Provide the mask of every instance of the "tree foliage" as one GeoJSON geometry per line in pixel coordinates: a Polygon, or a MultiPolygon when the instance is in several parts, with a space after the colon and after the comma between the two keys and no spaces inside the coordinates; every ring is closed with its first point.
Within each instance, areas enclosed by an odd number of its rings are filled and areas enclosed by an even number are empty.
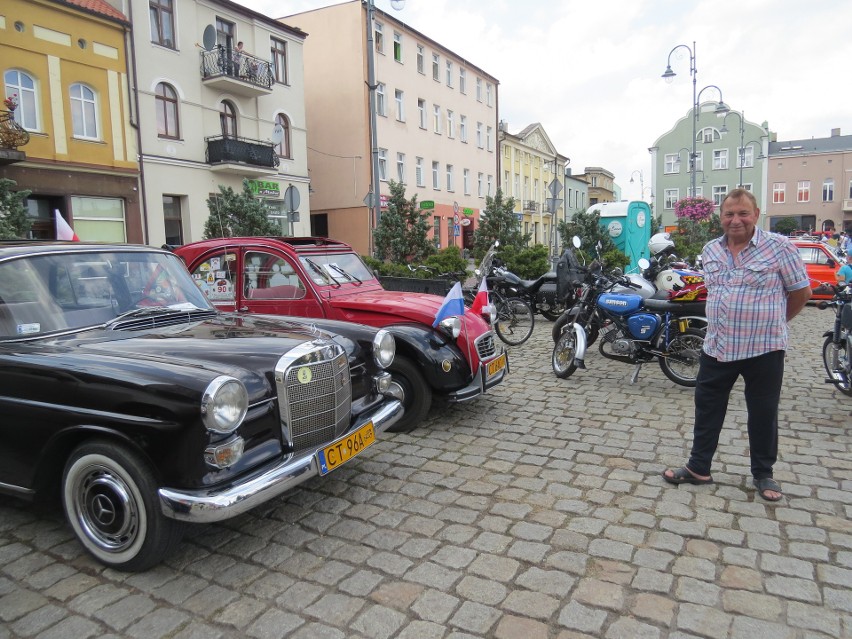
{"type": "Polygon", "coordinates": [[[31,221],[23,203],[26,197],[30,196],[31,190],[12,191],[12,187],[18,185],[15,181],[0,177],[0,239],[22,239],[26,237],[31,227],[31,221]]]}
{"type": "Polygon", "coordinates": [[[219,194],[209,197],[206,202],[210,213],[204,228],[204,239],[223,237],[256,236],[278,236],[283,233],[280,225],[269,219],[270,209],[264,200],[255,197],[250,188],[247,180],[244,179],[242,193],[236,193],[232,188],[219,185],[219,194]]]}
{"type": "Polygon", "coordinates": [[[572,246],[571,241],[574,236],[580,237],[582,245],[581,252],[587,261],[596,259],[603,262],[606,268],[624,267],[631,261],[615,244],[604,227],[600,223],[600,215],[598,211],[589,212],[587,209],[575,214],[571,221],[558,223],[559,232],[563,240],[563,250],[572,246]]]}
{"type": "Polygon", "coordinates": [[[504,248],[501,243],[497,256],[504,262],[507,269],[524,279],[534,279],[542,275],[550,270],[549,250],[547,246],[539,244],[520,250],[514,247],[504,248]]]}
{"type": "Polygon", "coordinates": [[[405,184],[389,181],[390,197],[388,203],[388,209],[381,217],[373,234],[375,258],[401,264],[409,262],[420,263],[436,250],[428,237],[428,232],[431,227],[429,213],[418,209],[416,195],[409,200],[405,198],[405,184]]]}
{"type": "Polygon", "coordinates": [[[502,191],[499,187],[494,197],[486,196],[486,205],[480,219],[479,228],[474,231],[474,255],[477,260],[483,256],[495,240],[499,240],[502,250],[512,247],[520,250],[526,247],[531,237],[529,233],[525,234],[521,232],[521,228],[514,210],[515,200],[511,197],[504,199],[502,191]]]}
{"type": "Polygon", "coordinates": [[[791,217],[784,217],[777,220],[774,230],[777,233],[784,235],[789,235],[798,229],[798,224],[795,218],[791,217]]]}
{"type": "Polygon", "coordinates": [[[716,214],[712,214],[708,219],[699,222],[685,218],[678,219],[678,230],[670,235],[675,245],[675,252],[681,258],[689,262],[694,262],[706,243],[722,234],[720,217],[716,214]]]}

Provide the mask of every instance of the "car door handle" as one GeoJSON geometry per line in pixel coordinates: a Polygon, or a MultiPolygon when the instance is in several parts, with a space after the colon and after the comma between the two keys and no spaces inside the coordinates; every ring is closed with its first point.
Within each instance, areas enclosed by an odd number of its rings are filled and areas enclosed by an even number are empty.
{"type": "Polygon", "coordinates": [[[239,312],[248,312],[249,310],[250,309],[246,306],[243,306],[238,309],[239,312]]]}

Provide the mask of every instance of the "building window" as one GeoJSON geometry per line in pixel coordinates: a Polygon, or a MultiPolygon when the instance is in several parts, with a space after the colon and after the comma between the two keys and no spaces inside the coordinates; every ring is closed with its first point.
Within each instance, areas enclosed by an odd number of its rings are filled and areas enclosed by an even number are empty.
{"type": "Polygon", "coordinates": [[[379,148],[378,153],[379,179],[382,181],[387,181],[387,149],[379,148]]]}
{"type": "Polygon", "coordinates": [[[404,95],[403,91],[397,89],[395,92],[395,98],[397,114],[397,120],[401,122],[405,122],[404,105],[404,95]]]}
{"type": "Polygon", "coordinates": [[[422,157],[416,157],[415,171],[416,185],[419,187],[424,187],[425,185],[423,170],[423,165],[424,161],[422,157]]]}
{"type": "Polygon", "coordinates": [[[801,203],[810,201],[810,180],[806,181],[799,181],[797,187],[797,202],[801,203]]]}
{"type": "Polygon", "coordinates": [[[478,195],[479,197],[483,197],[483,173],[479,172],[481,173],[478,173],[478,195]]]}
{"type": "Polygon", "coordinates": [[[453,73],[453,65],[452,61],[448,60],[446,62],[446,85],[452,89],[453,73]]]}
{"type": "Polygon", "coordinates": [[[384,54],[383,25],[384,24],[374,21],[374,43],[375,51],[384,54]]]}
{"type": "Polygon", "coordinates": [[[459,90],[461,94],[466,94],[466,70],[463,68],[459,68],[459,90]]]}
{"type": "Polygon", "coordinates": [[[424,64],[424,47],[418,44],[417,47],[416,61],[417,71],[421,74],[425,75],[424,64]]]}
{"type": "Polygon", "coordinates": [[[441,113],[441,109],[439,105],[433,105],[433,115],[434,123],[433,129],[436,134],[441,134],[441,122],[440,117],[441,113]]]}
{"type": "Polygon", "coordinates": [[[378,83],[376,90],[376,110],[378,115],[382,116],[386,116],[386,109],[387,111],[386,103],[385,88],[386,88],[384,83],[378,83]]]}
{"type": "MultiPolygon", "coordinates": [[[[467,133],[467,118],[465,115],[461,115],[459,125],[459,134],[461,142],[466,143],[468,142],[467,133]]],[[[852,184],[849,189],[852,190],[852,184]]]]}
{"type": "Polygon", "coordinates": [[[721,206],[723,200],[728,191],[727,185],[721,185],[717,186],[712,186],[712,198],[713,202],[717,207],[721,206]]]}
{"type": "Polygon", "coordinates": [[[476,79],[476,99],[478,102],[482,102],[482,79],[478,77],[476,79]]]}
{"type": "Polygon", "coordinates": [[[690,189],[691,194],[692,193],[693,197],[703,197],[703,187],[701,186],[696,186],[694,190],[690,189]]]}
{"type": "Polygon", "coordinates": [[[515,174],[514,177],[513,193],[513,197],[518,198],[520,195],[520,178],[519,174],[515,174]]]}
{"type": "Polygon", "coordinates": [[[278,113],[275,118],[275,127],[281,131],[281,141],[276,147],[276,152],[279,157],[288,159],[292,159],[291,150],[291,127],[289,118],[286,115],[278,113]]]}
{"type": "Polygon", "coordinates": [[[719,149],[713,151],[713,170],[726,170],[728,167],[728,149],[719,149]]]}
{"type": "Polygon", "coordinates": [[[711,143],[717,140],[721,139],[721,135],[718,130],[713,127],[706,127],[697,132],[697,141],[700,141],[704,143],[711,143]]]}
{"type": "Polygon", "coordinates": [[[29,75],[23,72],[14,70],[4,72],[5,94],[7,98],[17,95],[18,107],[14,112],[14,119],[20,126],[29,131],[35,131],[39,130],[36,88],[34,79],[29,75]]]}
{"type": "Polygon", "coordinates": [[[169,138],[178,139],[180,136],[180,131],[178,113],[178,101],[176,91],[171,85],[164,83],[159,83],[156,87],[155,91],[156,115],[157,120],[158,136],[162,138],[169,138]]]}
{"type": "Polygon", "coordinates": [[[464,195],[470,195],[470,169],[463,169],[463,189],[464,195]]]}
{"type": "Polygon", "coordinates": [[[753,184],[751,183],[744,183],[738,186],[748,191],[753,193],[753,184]]]}
{"type": "Polygon", "coordinates": [[[433,216],[433,242],[435,247],[439,249],[441,248],[441,216],[433,216]]]}
{"type": "Polygon", "coordinates": [[[238,137],[236,110],[233,104],[228,101],[222,101],[220,104],[220,124],[223,137],[238,137]]]}
{"type": "Polygon", "coordinates": [[[491,83],[486,83],[486,103],[489,107],[493,106],[493,87],[491,83]]]}
{"type": "Polygon", "coordinates": [[[823,185],[823,194],[822,198],[823,202],[832,202],[834,199],[834,180],[830,178],[825,178],[823,185]]]}
{"type": "Polygon", "coordinates": [[[216,20],[217,40],[217,44],[228,52],[229,56],[233,52],[235,27],[234,23],[222,19],[217,17],[216,20]]]}
{"type": "Polygon", "coordinates": [[[488,174],[487,179],[487,195],[489,196],[493,196],[493,176],[488,174]]]}
{"type": "Polygon", "coordinates": [[[450,192],[454,191],[454,169],[453,165],[447,164],[446,167],[446,191],[450,192]]]}
{"type": "Polygon", "coordinates": [[[394,32],[393,40],[394,39],[393,45],[394,49],[394,60],[398,62],[402,62],[402,36],[399,32],[394,32]]]}
{"type": "Polygon", "coordinates": [[[664,208],[667,210],[674,210],[675,205],[679,198],[679,189],[676,188],[672,189],[664,189],[664,201],[665,203],[664,208]]]}
{"type": "Polygon", "coordinates": [[[405,185],[405,154],[398,152],[397,155],[397,172],[398,182],[405,185]]]}
{"type": "Polygon", "coordinates": [[[597,187],[598,185],[598,177],[596,176],[592,176],[591,179],[591,184],[589,184],[593,187],[597,187]]]}
{"type": "Polygon", "coordinates": [[[94,90],[85,85],[81,84],[72,84],[69,88],[72,123],[72,133],[74,137],[89,139],[98,139],[97,120],[97,108],[94,90]]]}
{"type": "MultiPolygon", "coordinates": [[[[703,151],[697,151],[695,158],[695,171],[703,171],[703,151]]],[[[689,167],[686,171],[689,172],[689,167]]]]}
{"type": "Polygon", "coordinates": [[[162,198],[164,225],[166,244],[175,246],[184,244],[182,226],[181,203],[181,196],[168,195],[163,195],[162,198]]]}
{"type": "Polygon", "coordinates": [[[427,118],[425,104],[425,100],[421,99],[418,99],[419,125],[421,129],[426,129],[427,122],[426,121],[427,118]]]}
{"type": "Polygon", "coordinates": [[[287,59],[287,43],[273,38],[271,41],[271,53],[273,66],[274,80],[279,83],[287,85],[289,83],[287,59]]]}
{"type": "Polygon", "coordinates": [[[489,125],[486,129],[486,148],[489,152],[493,152],[492,144],[492,140],[493,128],[489,125]]]}
{"type": "Polygon", "coordinates": [[[678,153],[676,154],[665,154],[664,159],[664,174],[674,174],[679,173],[680,169],[680,154],[678,153]]]}
{"type": "Polygon", "coordinates": [[[176,48],[174,33],[174,9],[173,4],[174,0],[149,0],[149,13],[151,36],[151,42],[166,47],[174,49],[176,48]]]}
{"type": "Polygon", "coordinates": [[[119,198],[79,197],[71,197],[71,206],[74,223],[74,229],[79,236],[87,241],[106,242],[126,242],[124,200],[119,198]]]}
{"type": "Polygon", "coordinates": [[[483,129],[483,125],[481,122],[477,122],[476,131],[476,143],[478,148],[484,148],[483,129]]]}
{"type": "Polygon", "coordinates": [[[750,144],[744,147],[739,147],[737,151],[737,161],[736,168],[750,168],[754,166],[754,147],[750,144]]]}
{"type": "Polygon", "coordinates": [[[432,165],[432,181],[433,189],[438,190],[440,189],[439,168],[439,162],[433,160],[432,165]]]}
{"type": "Polygon", "coordinates": [[[432,75],[434,81],[440,81],[440,55],[432,53],[432,75]]]}

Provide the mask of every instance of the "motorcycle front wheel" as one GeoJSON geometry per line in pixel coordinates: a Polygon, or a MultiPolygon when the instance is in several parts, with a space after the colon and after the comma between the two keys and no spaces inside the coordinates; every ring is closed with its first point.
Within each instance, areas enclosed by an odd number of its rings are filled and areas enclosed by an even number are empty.
{"type": "Polygon", "coordinates": [[[678,333],[670,341],[667,351],[668,355],[676,355],[677,359],[667,356],[660,357],[658,361],[662,371],[671,381],[682,386],[691,387],[696,386],[699,364],[699,358],[703,348],[704,340],[704,331],[688,327],[685,332],[678,333]]]}
{"type": "Polygon", "coordinates": [[[575,332],[571,328],[567,328],[555,343],[552,355],[552,367],[554,372],[557,377],[563,379],[567,378],[573,374],[577,368],[576,358],[577,342],[577,337],[575,332]]]}
{"type": "Polygon", "coordinates": [[[534,326],[534,317],[530,306],[523,300],[519,298],[502,298],[496,302],[497,319],[495,323],[495,329],[498,336],[506,344],[514,346],[519,345],[527,341],[532,334],[534,326]]]}
{"type": "MultiPolygon", "coordinates": [[[[828,376],[839,391],[848,396],[852,396],[852,384],[838,380],[834,377],[834,366],[832,360],[833,340],[830,336],[825,339],[822,351],[823,362],[828,376]]],[[[849,362],[847,349],[845,340],[839,344],[839,351],[837,355],[838,364],[841,368],[846,367],[848,368],[849,362]]]]}
{"type": "Polygon", "coordinates": [[[547,310],[541,310],[540,312],[543,317],[549,321],[553,321],[554,322],[560,318],[560,317],[567,308],[565,304],[556,303],[547,310]]]}

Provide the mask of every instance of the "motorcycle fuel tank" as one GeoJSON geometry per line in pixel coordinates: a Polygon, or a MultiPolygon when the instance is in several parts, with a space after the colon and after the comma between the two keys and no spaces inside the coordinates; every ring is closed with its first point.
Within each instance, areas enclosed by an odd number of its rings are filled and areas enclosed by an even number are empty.
{"type": "Polygon", "coordinates": [[[617,315],[623,316],[637,311],[641,306],[643,302],[643,296],[635,294],[609,293],[602,293],[598,299],[599,306],[617,315]]]}
{"type": "Polygon", "coordinates": [[[630,333],[635,339],[644,340],[650,339],[654,334],[659,324],[660,320],[658,316],[652,314],[640,313],[627,318],[627,322],[630,333]]]}

